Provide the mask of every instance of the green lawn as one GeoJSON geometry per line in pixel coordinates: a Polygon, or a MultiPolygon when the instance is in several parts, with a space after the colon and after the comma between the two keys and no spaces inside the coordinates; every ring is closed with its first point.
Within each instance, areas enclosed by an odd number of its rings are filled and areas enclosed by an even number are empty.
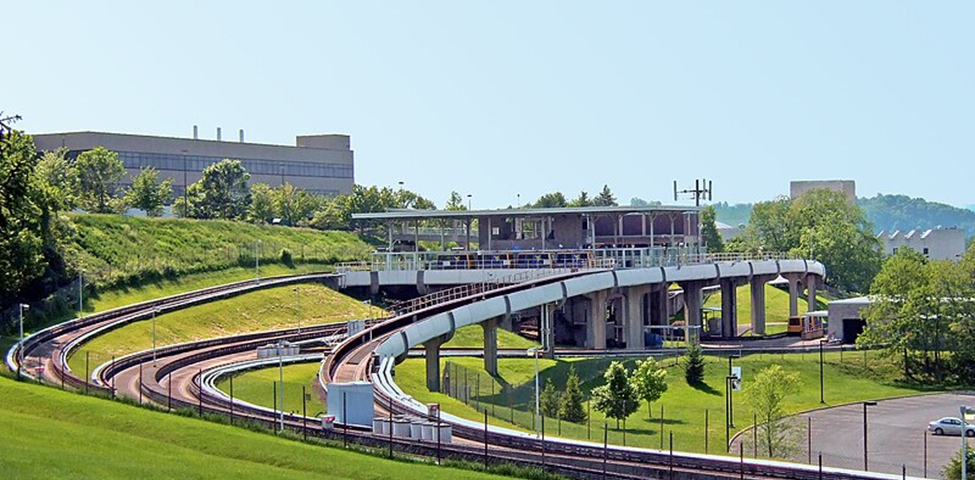
{"type": "MultiPolygon", "coordinates": [[[[626,445],[660,447],[660,405],[664,407],[664,436],[674,431],[675,449],[702,452],[705,448],[705,410],[709,415],[709,453],[719,452],[724,441],[724,378],[727,374],[727,358],[708,357],[705,388],[693,388],[685,382],[682,368],[672,366],[674,360],[667,360],[669,390],[652,407],[654,411],[650,422],[645,402],[627,421],[626,445]]],[[[499,359],[500,377],[492,379],[484,370],[481,358],[449,359],[468,368],[468,383],[475,392],[475,377],[480,379],[481,402],[472,399],[469,405],[443,394],[426,391],[423,359],[409,359],[396,367],[396,382],[405,391],[422,403],[439,402],[444,406],[444,411],[474,420],[482,420],[485,407],[491,414],[491,423],[510,427],[513,414],[516,429],[530,430],[534,408],[532,391],[534,364],[531,358],[499,359]],[[501,393],[503,384],[513,387],[501,393]],[[495,394],[491,396],[492,383],[495,394]]],[[[827,405],[916,393],[917,390],[898,385],[899,367],[870,352],[865,363],[863,352],[845,353],[841,363],[839,353],[827,353],[825,369],[827,405]]],[[[787,411],[794,412],[819,407],[819,371],[818,354],[765,355],[761,354],[734,361],[743,367],[744,385],[762,368],[775,364],[800,373],[803,384],[801,393],[788,400],[787,411]]],[[[585,393],[603,383],[602,374],[610,361],[602,357],[553,361],[541,360],[542,380],[552,378],[558,391],[563,387],[569,367],[574,365],[582,380],[585,393]]],[[[742,429],[751,424],[752,414],[740,393],[734,397],[736,426],[742,429]]],[[[587,426],[562,422],[562,436],[587,439],[587,426]]],[[[596,440],[605,420],[600,413],[592,411],[592,438],[596,440]]],[[[615,421],[609,421],[609,441],[618,444],[623,444],[623,432],[615,430],[615,421]]],[[[547,434],[556,435],[558,427],[556,419],[548,419],[546,423],[547,434]]],[[[464,383],[462,377],[454,379],[456,386],[464,383]]],[[[635,361],[625,363],[632,370],[635,361]]]]}
{"type": "MultiPolygon", "coordinates": [[[[157,316],[156,323],[157,346],[161,346],[222,336],[297,326],[296,297],[293,285],[257,291],[157,316]]],[[[118,356],[152,348],[152,322],[147,320],[130,324],[97,337],[77,350],[69,360],[69,367],[80,376],[85,373],[85,352],[91,352],[89,369],[111,360],[113,355],[118,356]]],[[[305,284],[300,287],[302,325],[330,323],[369,316],[368,307],[358,301],[319,284],[305,284]]]]}
{"type": "MultiPolygon", "coordinates": [[[[455,333],[452,339],[442,346],[449,348],[472,348],[483,349],[484,343],[483,328],[478,325],[472,325],[458,329],[455,333]]],[[[538,345],[537,343],[506,330],[498,328],[498,348],[522,349],[526,349],[534,347],[538,345]]]]}
{"type": "MultiPolygon", "coordinates": [[[[767,334],[785,333],[789,316],[789,296],[788,291],[765,284],[767,334]]],[[[750,286],[745,285],[738,287],[736,291],[738,310],[739,325],[750,325],[751,313],[750,286]]],[[[717,291],[706,298],[704,306],[721,308],[721,291],[717,291]]],[[[825,309],[828,302],[823,296],[817,296],[817,309],[825,309]]],[[[806,297],[799,296],[799,312],[803,314],[806,310],[806,297]]],[[[720,316],[720,312],[715,312],[715,315],[720,316]]]]}
{"type": "MultiPolygon", "coordinates": [[[[311,397],[306,402],[306,408],[309,416],[316,414],[325,410],[325,406],[312,393],[312,388],[316,380],[320,363],[316,362],[286,365],[283,367],[284,383],[284,410],[300,414],[302,409],[302,386],[311,397]]],[[[280,380],[278,367],[272,367],[247,371],[235,376],[233,380],[234,386],[234,397],[252,404],[268,407],[275,407],[274,392],[274,384],[280,380]]],[[[230,378],[222,378],[216,386],[221,390],[229,394],[230,390],[230,378]]],[[[278,400],[281,394],[278,390],[278,400]]]]}
{"type": "Polygon", "coordinates": [[[234,480],[311,479],[330,478],[354,480],[374,480],[395,477],[403,480],[452,479],[489,479],[501,477],[470,471],[393,461],[335,448],[310,445],[248,430],[157,412],[26,383],[19,383],[4,377],[0,381],[0,441],[4,446],[4,454],[0,456],[0,470],[5,478],[30,479],[68,478],[129,479],[230,479],[234,480]]]}

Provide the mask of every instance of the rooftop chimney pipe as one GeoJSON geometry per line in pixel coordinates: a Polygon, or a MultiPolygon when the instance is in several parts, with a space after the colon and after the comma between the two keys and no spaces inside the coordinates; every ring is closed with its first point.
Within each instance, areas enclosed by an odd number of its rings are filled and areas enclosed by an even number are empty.
{"type": "Polygon", "coordinates": [[[221,128],[219,127],[217,127],[216,132],[216,139],[217,141],[221,141],[222,139],[221,132],[221,128]]]}
{"type": "Polygon", "coordinates": [[[239,141],[240,143],[244,143],[244,131],[245,130],[241,129],[239,131],[239,141]]]}
{"type": "Polygon", "coordinates": [[[193,125],[193,139],[196,140],[198,139],[198,127],[197,125],[193,125]]]}

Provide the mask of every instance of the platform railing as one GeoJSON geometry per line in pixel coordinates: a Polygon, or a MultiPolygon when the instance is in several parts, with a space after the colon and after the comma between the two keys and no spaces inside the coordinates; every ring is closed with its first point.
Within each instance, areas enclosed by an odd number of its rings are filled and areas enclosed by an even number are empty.
{"type": "Polygon", "coordinates": [[[656,247],[652,248],[622,248],[575,250],[517,251],[375,252],[370,263],[341,264],[338,269],[340,273],[354,271],[479,270],[505,270],[583,268],[603,268],[622,269],[664,267],[763,260],[769,261],[802,259],[800,256],[778,252],[747,253],[737,252],[707,253],[693,247],[666,248],[656,247]]]}

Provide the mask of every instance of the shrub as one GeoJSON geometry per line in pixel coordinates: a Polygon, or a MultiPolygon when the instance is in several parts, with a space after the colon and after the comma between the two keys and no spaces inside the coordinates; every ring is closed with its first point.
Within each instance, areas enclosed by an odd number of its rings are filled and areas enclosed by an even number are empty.
{"type": "Polygon", "coordinates": [[[280,253],[280,262],[285,265],[289,267],[294,267],[294,262],[292,254],[289,249],[282,249],[280,253]]]}

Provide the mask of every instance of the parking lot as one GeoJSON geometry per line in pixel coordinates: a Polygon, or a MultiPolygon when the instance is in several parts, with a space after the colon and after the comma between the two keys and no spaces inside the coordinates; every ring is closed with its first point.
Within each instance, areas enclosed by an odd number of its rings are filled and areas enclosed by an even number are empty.
{"type": "MultiPolygon", "coordinates": [[[[879,401],[877,405],[868,407],[868,470],[873,471],[900,474],[904,465],[908,475],[920,477],[926,473],[928,478],[940,478],[941,469],[961,446],[961,439],[957,436],[937,436],[926,432],[928,422],[947,416],[958,417],[960,405],[975,405],[975,396],[951,393],[927,395],[879,401]]],[[[863,408],[862,403],[819,410],[798,416],[803,429],[811,418],[811,458],[814,465],[818,460],[818,453],[822,453],[824,466],[864,469],[863,446],[863,408]]],[[[800,446],[794,460],[805,462],[810,459],[808,437],[800,446]]],[[[752,444],[746,439],[745,445],[746,453],[752,444]]]]}

